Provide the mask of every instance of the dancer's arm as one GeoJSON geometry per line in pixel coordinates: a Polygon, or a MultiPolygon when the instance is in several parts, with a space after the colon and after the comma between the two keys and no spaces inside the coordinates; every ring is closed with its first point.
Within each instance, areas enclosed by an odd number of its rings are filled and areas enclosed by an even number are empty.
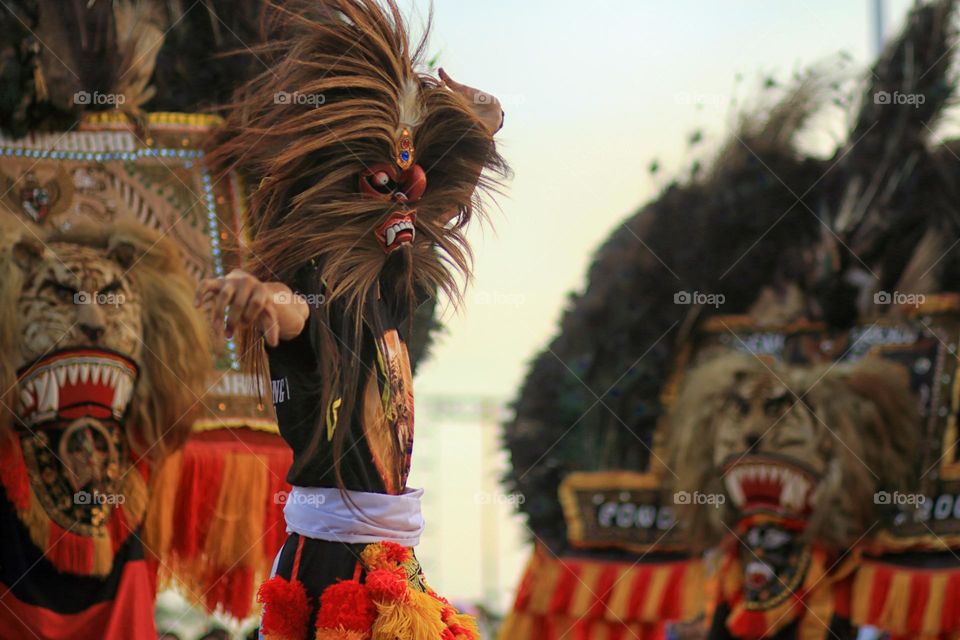
{"type": "Polygon", "coordinates": [[[223,330],[226,337],[230,339],[239,328],[256,327],[261,330],[268,345],[275,348],[281,340],[289,340],[299,335],[303,330],[309,314],[307,303],[301,296],[295,295],[287,285],[279,282],[263,282],[247,272],[237,269],[222,278],[212,278],[202,281],[198,288],[194,304],[198,307],[209,305],[210,318],[216,332],[223,330]],[[229,309],[225,325],[222,319],[229,309]]]}

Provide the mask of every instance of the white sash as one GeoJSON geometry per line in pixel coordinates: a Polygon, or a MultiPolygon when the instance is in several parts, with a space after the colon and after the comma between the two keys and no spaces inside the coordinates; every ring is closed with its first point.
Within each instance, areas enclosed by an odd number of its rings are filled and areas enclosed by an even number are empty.
{"type": "Polygon", "coordinates": [[[395,495],[350,491],[345,492],[349,500],[336,488],[300,487],[295,485],[288,496],[284,511],[288,532],[315,539],[353,544],[369,544],[379,542],[394,542],[406,547],[414,547],[418,544],[424,528],[420,505],[423,489],[406,489],[403,494],[395,495]]]}

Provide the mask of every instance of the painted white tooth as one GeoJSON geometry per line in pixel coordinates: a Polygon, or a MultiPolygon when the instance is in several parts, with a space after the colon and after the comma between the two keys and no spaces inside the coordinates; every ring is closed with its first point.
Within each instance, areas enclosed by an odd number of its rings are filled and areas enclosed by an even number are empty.
{"type": "Polygon", "coordinates": [[[21,389],[20,396],[22,408],[27,409],[31,408],[34,404],[33,395],[30,391],[25,388],[21,389]]]}
{"type": "Polygon", "coordinates": [[[392,227],[387,229],[385,239],[388,246],[393,244],[396,237],[396,232],[392,227]]]}
{"type": "Polygon", "coordinates": [[[58,386],[63,387],[65,383],[67,373],[65,366],[60,366],[55,369],[55,373],[58,386]]]}
{"type": "Polygon", "coordinates": [[[794,510],[799,512],[803,507],[803,494],[799,490],[799,486],[795,484],[795,488],[792,501],[792,507],[794,510]]]}
{"type": "Polygon", "coordinates": [[[118,378],[118,381],[114,388],[114,393],[113,400],[111,405],[113,410],[118,413],[124,409],[127,403],[129,383],[125,377],[118,378]]]}
{"type": "Polygon", "coordinates": [[[46,394],[47,379],[46,374],[41,374],[34,379],[34,384],[35,396],[42,409],[42,401],[46,394]]]}
{"type": "Polygon", "coordinates": [[[99,384],[100,380],[101,370],[100,364],[94,363],[90,365],[91,375],[91,383],[95,384],[99,384]]]}
{"type": "Polygon", "coordinates": [[[803,480],[796,473],[792,473],[790,482],[784,485],[786,492],[782,494],[784,505],[791,509],[798,510],[802,507],[804,497],[805,497],[802,484],[803,480]]]}
{"type": "Polygon", "coordinates": [[[109,386],[115,387],[118,379],[121,374],[121,370],[115,367],[111,367],[109,373],[109,386]]]}
{"type": "Polygon", "coordinates": [[[67,367],[68,377],[71,384],[76,384],[78,380],[79,372],[79,366],[74,364],[67,367]]]}
{"type": "Polygon", "coordinates": [[[791,509],[793,508],[792,505],[793,502],[791,484],[786,483],[781,487],[781,492],[779,498],[780,503],[784,508],[791,509]]]}
{"type": "Polygon", "coordinates": [[[745,501],[745,496],[739,481],[732,473],[728,473],[724,479],[727,492],[734,504],[738,507],[742,506],[745,501]]]}
{"type": "Polygon", "coordinates": [[[47,379],[44,388],[43,393],[40,397],[39,404],[40,411],[55,411],[58,407],[59,393],[59,389],[53,377],[52,373],[49,372],[43,375],[47,379]]]}
{"type": "Polygon", "coordinates": [[[783,473],[783,477],[782,484],[785,486],[793,482],[795,474],[792,470],[788,469],[784,469],[783,473]]]}
{"type": "Polygon", "coordinates": [[[79,364],[80,370],[80,381],[83,383],[87,383],[89,379],[90,373],[90,364],[79,364]]]}

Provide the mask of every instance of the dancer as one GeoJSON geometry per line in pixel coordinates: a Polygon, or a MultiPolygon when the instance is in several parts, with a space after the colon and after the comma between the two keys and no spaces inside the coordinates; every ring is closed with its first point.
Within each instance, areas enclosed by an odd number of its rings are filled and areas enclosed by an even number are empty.
{"type": "Polygon", "coordinates": [[[416,71],[424,43],[411,50],[405,25],[393,0],[382,5],[372,0],[325,0],[278,7],[271,21],[281,35],[259,53],[268,68],[243,89],[210,156],[224,171],[239,170],[252,183],[247,269],[201,283],[196,298],[228,336],[238,334],[247,365],[257,370],[265,350],[280,431],[293,450],[294,462],[287,479],[294,486],[284,509],[289,537],[275,562],[275,574],[258,592],[264,607],[261,632],[265,638],[360,638],[477,639],[475,622],[457,612],[426,585],[413,551],[423,529],[419,491],[407,487],[414,433],[412,378],[406,344],[417,304],[439,290],[455,301],[469,269],[469,248],[462,230],[479,209],[478,189],[491,189],[507,170],[492,140],[504,117],[496,98],[454,81],[441,70],[439,79],[416,71]]]}

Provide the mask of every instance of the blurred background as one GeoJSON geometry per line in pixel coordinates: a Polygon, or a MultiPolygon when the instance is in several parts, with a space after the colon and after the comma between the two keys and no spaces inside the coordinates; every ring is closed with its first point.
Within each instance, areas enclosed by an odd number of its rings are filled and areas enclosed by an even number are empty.
{"type": "MultiPolygon", "coordinates": [[[[497,483],[508,465],[498,431],[531,357],[552,337],[569,292],[581,289],[592,253],[617,224],[722,141],[742,109],[750,107],[763,83],[783,81],[810,65],[825,65],[855,79],[878,52],[883,38],[900,30],[911,0],[783,3],[743,0],[721,2],[608,0],[588,4],[566,0],[460,2],[434,1],[429,55],[455,79],[498,95],[507,114],[497,140],[516,174],[486,221],[470,231],[475,255],[474,279],[460,310],[447,305],[441,317],[446,328],[417,374],[417,438],[410,486],[427,486],[424,509],[428,529],[417,553],[433,587],[465,608],[488,614],[492,628],[511,603],[529,548],[530,533],[497,483]]],[[[158,602],[158,628],[167,622],[180,638],[195,638],[209,630],[212,622],[198,613],[185,612],[183,602],[168,592],[158,602]]],[[[427,1],[401,0],[412,26],[424,25],[432,9],[427,1]]],[[[835,110],[837,138],[806,141],[826,152],[843,136],[844,112],[835,110]]],[[[216,621],[237,635],[254,625],[216,621]]]]}

